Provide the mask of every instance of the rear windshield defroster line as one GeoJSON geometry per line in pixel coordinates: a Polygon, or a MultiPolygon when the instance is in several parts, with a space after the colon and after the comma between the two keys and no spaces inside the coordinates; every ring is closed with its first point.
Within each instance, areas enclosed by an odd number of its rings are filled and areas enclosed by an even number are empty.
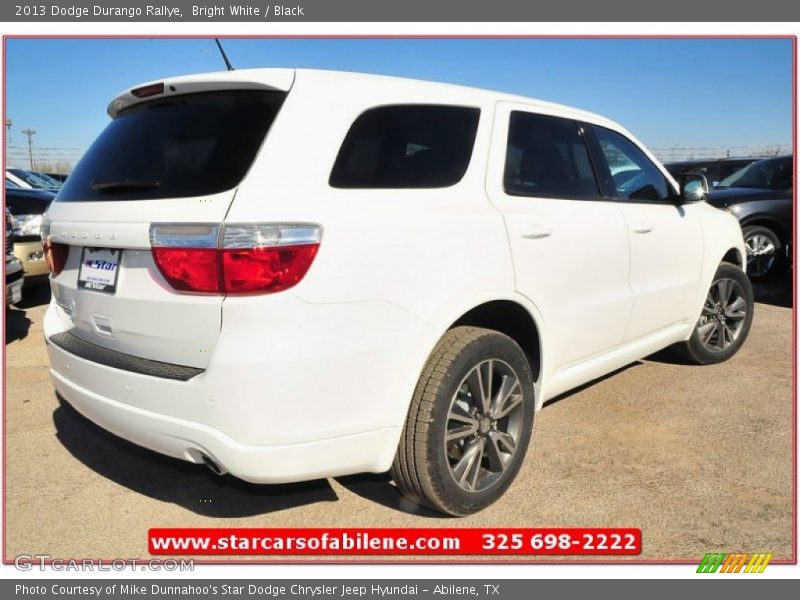
{"type": "Polygon", "coordinates": [[[231,189],[238,185],[250,167],[286,96],[285,92],[262,90],[226,90],[179,95],[143,102],[123,111],[106,127],[75,168],[57,197],[58,202],[133,200],[146,200],[210,195],[231,189]]]}

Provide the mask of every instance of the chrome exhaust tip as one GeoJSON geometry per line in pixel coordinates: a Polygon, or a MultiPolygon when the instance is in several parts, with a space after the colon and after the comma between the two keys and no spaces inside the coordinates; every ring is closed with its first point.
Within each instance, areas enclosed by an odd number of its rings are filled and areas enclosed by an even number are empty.
{"type": "Polygon", "coordinates": [[[214,474],[220,476],[225,474],[225,470],[211,458],[205,454],[201,454],[201,459],[204,465],[210,469],[214,474]]]}

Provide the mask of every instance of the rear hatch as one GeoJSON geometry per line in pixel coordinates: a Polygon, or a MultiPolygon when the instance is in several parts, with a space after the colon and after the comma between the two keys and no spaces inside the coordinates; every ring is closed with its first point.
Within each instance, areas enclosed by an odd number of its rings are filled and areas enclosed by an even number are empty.
{"type": "Polygon", "coordinates": [[[205,369],[221,330],[222,294],[180,294],[164,279],[151,253],[150,224],[198,224],[198,231],[214,232],[213,225],[222,223],[235,195],[237,186],[251,166],[291,85],[291,71],[273,71],[272,81],[261,71],[256,83],[242,80],[241,72],[217,75],[217,79],[185,78],[149,84],[120,96],[108,108],[113,119],[83,157],[46,213],[44,231],[64,268],[50,281],[61,324],[75,337],[105,348],[148,359],[205,369]]]}

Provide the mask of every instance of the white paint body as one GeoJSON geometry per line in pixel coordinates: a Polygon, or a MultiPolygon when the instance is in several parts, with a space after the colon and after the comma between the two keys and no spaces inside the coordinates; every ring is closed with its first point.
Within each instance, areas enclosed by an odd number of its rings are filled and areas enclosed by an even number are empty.
{"type": "MultiPolygon", "coordinates": [[[[391,465],[415,385],[433,347],[448,328],[469,310],[494,299],[516,302],[530,314],[539,330],[541,367],[536,385],[537,410],[548,399],[690,336],[717,266],[730,250],[746,255],[737,219],[704,203],[648,205],[507,197],[502,185],[509,110],[538,112],[596,123],[636,140],[618,125],[583,111],[487,91],[384,77],[305,70],[251,70],[166,79],[182,91],[248,87],[286,90],[289,94],[248,174],[236,189],[209,197],[150,201],[54,202],[47,213],[53,241],[75,245],[99,245],[124,248],[116,296],[77,290],[79,251],[72,250],[65,270],[50,281],[54,296],[43,323],[46,338],[64,331],[113,350],[160,361],[203,368],[205,372],[184,383],[110,368],[75,356],[49,343],[51,372],[57,391],[81,413],[119,436],[162,453],[195,462],[205,453],[236,477],[255,482],[288,482],[360,472],[385,472],[391,465]],[[275,294],[227,298],[174,293],[163,281],[152,261],[148,229],[151,222],[306,222],[322,224],[324,231],[319,253],[306,277],[293,289],[275,294]],[[353,121],[367,109],[385,104],[453,104],[480,108],[481,115],[469,168],[460,183],[444,189],[333,190],[327,182],[342,141],[353,121]],[[97,325],[112,323],[112,335],[97,325]]],[[[112,115],[137,99],[124,92],[108,108],[112,115]]]]}

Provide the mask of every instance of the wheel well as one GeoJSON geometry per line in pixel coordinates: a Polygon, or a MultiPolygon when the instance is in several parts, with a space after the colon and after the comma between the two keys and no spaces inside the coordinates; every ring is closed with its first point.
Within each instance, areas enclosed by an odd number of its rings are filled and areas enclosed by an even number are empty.
{"type": "Polygon", "coordinates": [[[531,315],[523,306],[512,301],[498,300],[483,304],[472,309],[453,323],[450,327],[463,326],[472,326],[495,330],[510,337],[521,347],[527,358],[535,381],[539,380],[541,362],[540,355],[540,339],[538,329],[531,315]]]}
{"type": "Polygon", "coordinates": [[[753,226],[760,226],[765,227],[771,230],[776,234],[783,244],[787,244],[787,237],[779,224],[768,218],[757,218],[752,220],[742,223],[742,228],[753,226]]]}
{"type": "Polygon", "coordinates": [[[741,268],[744,266],[742,258],[739,250],[735,248],[731,248],[724,256],[722,260],[724,262],[732,263],[741,268]]]}

